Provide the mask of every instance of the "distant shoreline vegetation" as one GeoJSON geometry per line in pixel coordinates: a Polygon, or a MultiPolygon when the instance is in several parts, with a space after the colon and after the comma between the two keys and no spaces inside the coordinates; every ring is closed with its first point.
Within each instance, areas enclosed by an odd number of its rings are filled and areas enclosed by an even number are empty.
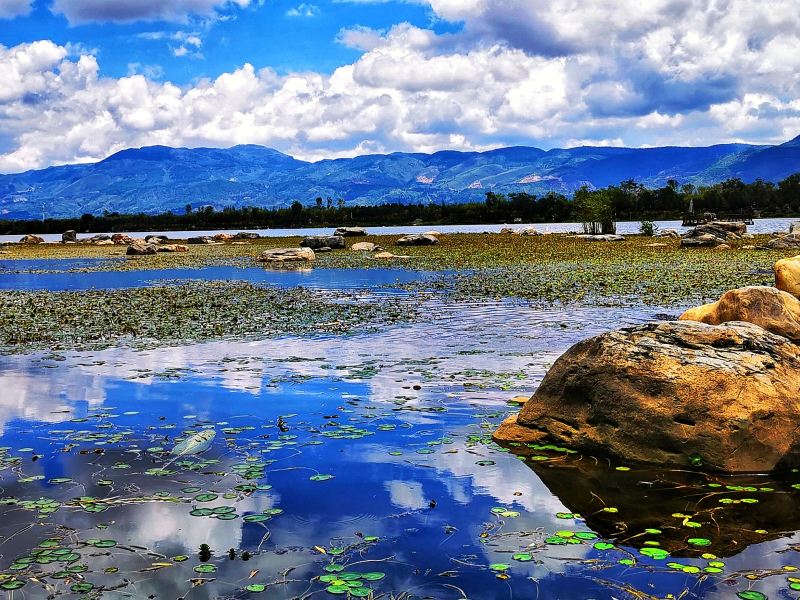
{"type": "Polygon", "coordinates": [[[670,180],[665,187],[651,189],[630,180],[615,186],[594,190],[583,187],[572,198],[553,192],[540,196],[527,193],[498,194],[487,192],[484,201],[459,204],[387,204],[363,206],[329,198],[317,198],[306,206],[297,201],[287,208],[232,207],[216,210],[212,207],[192,208],[198,203],[187,204],[184,213],[138,214],[105,213],[101,215],[85,214],[77,218],[30,220],[0,220],[0,235],[59,233],[70,229],[85,233],[139,231],[160,231],[238,229],[273,229],[341,226],[345,225],[378,226],[527,223],[581,222],[587,220],[586,211],[606,211],[619,221],[641,221],[678,219],[692,208],[697,213],[750,215],[765,218],[800,216],[800,172],[776,184],[759,179],[749,184],[734,178],[705,188],[670,180]]]}

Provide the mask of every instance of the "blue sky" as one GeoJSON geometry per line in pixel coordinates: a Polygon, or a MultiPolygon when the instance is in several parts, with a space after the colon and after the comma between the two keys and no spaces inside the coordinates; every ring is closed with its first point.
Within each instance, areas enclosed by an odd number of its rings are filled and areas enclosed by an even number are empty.
{"type": "Polygon", "coordinates": [[[484,150],[513,144],[547,148],[586,145],[706,145],[732,142],[779,143],[800,135],[800,15],[796,0],[343,0],[125,0],[0,0],[0,172],[12,172],[58,164],[94,161],[125,148],[152,145],[225,147],[245,143],[266,145],[307,160],[391,151],[484,150]]]}

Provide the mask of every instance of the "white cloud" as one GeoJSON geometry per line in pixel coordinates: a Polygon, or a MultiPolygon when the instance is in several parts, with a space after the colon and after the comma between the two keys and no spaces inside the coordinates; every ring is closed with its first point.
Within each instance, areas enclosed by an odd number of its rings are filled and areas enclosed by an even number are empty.
{"type": "Polygon", "coordinates": [[[0,0],[0,19],[10,19],[19,16],[27,15],[30,11],[32,7],[32,0],[0,0]]]}
{"type": "Polygon", "coordinates": [[[317,16],[320,12],[319,7],[315,5],[306,3],[302,3],[294,8],[288,10],[285,14],[289,17],[304,17],[308,18],[317,16]]]}
{"type": "Polygon", "coordinates": [[[55,14],[63,14],[71,24],[77,24],[91,22],[123,22],[146,21],[184,21],[191,15],[213,15],[217,9],[225,9],[235,6],[243,8],[250,4],[250,0],[126,0],[122,2],[110,2],[106,0],[54,0],[52,10],[55,14]]]}
{"type": "MultiPolygon", "coordinates": [[[[127,78],[100,78],[96,59],[92,55],[71,56],[65,48],[48,41],[0,49],[0,142],[0,171],[15,171],[58,163],[99,159],[122,148],[152,144],[225,146],[241,143],[265,144],[307,159],[390,151],[482,150],[503,145],[524,144],[548,147],[583,144],[630,145],[705,144],[734,141],[775,143],[800,134],[800,15],[791,10],[795,0],[747,1],[700,0],[606,1],[580,3],[575,0],[498,0],[494,2],[430,0],[437,17],[463,21],[462,32],[441,34],[402,23],[385,32],[361,28],[342,30],[337,40],[364,53],[359,59],[328,74],[309,72],[284,74],[248,65],[183,87],[159,80],[158,74],[135,66],[127,78]],[[519,32],[507,24],[515,14],[519,32]],[[529,39],[539,32],[535,46],[529,39]]],[[[147,34],[171,44],[180,54],[200,53],[202,35],[188,32],[147,34]]]]}

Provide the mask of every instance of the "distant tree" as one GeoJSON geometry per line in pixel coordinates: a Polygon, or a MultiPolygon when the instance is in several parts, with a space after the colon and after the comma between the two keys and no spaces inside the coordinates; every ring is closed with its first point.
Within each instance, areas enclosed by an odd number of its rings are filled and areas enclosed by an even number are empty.
{"type": "Polygon", "coordinates": [[[323,201],[322,197],[316,197],[315,202],[316,208],[321,210],[323,206],[323,201]]]}
{"type": "Polygon", "coordinates": [[[185,207],[185,214],[187,215],[191,215],[193,210],[193,209],[192,205],[187,203],[185,207]]]}

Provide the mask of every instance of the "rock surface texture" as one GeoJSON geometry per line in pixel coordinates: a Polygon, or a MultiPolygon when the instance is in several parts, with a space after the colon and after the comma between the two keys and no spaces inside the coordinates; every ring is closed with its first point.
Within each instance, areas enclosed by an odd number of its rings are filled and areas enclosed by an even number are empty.
{"type": "Polygon", "coordinates": [[[322,248],[339,249],[345,249],[345,241],[343,236],[333,235],[335,236],[310,236],[306,237],[300,242],[300,246],[317,250],[322,248]]]}
{"type": "Polygon", "coordinates": [[[426,234],[411,234],[402,237],[395,243],[400,246],[422,246],[435,245],[439,243],[438,238],[432,235],[426,234]]]}
{"type": "Polygon", "coordinates": [[[713,222],[699,225],[683,234],[681,242],[681,247],[714,247],[723,244],[728,241],[741,239],[746,232],[746,224],[738,222],[713,222]]]}
{"type": "Polygon", "coordinates": [[[789,340],[750,323],[738,322],[715,326],[691,321],[653,323],[606,333],[577,344],[557,360],[519,415],[508,418],[493,435],[498,442],[528,442],[548,440],[585,453],[609,456],[618,460],[687,467],[693,465],[725,472],[766,472],[800,465],[800,348],[789,340]]]}
{"type": "Polygon", "coordinates": [[[800,300],[791,294],[772,287],[760,286],[752,286],[728,291],[716,302],[689,309],[681,315],[680,320],[696,321],[712,325],[718,325],[730,322],[742,321],[751,323],[796,342],[800,342],[800,300]]]}
{"type": "Polygon", "coordinates": [[[787,235],[772,239],[767,243],[767,247],[771,249],[800,249],[800,232],[795,232],[787,235]]]}
{"type": "Polygon", "coordinates": [[[796,297],[800,298],[800,256],[778,260],[774,266],[776,285],[778,289],[789,293],[796,297]]]}
{"type": "Polygon", "coordinates": [[[310,262],[315,260],[315,253],[309,248],[275,248],[264,251],[261,255],[258,260],[262,262],[271,263],[302,262],[310,262]]]}

